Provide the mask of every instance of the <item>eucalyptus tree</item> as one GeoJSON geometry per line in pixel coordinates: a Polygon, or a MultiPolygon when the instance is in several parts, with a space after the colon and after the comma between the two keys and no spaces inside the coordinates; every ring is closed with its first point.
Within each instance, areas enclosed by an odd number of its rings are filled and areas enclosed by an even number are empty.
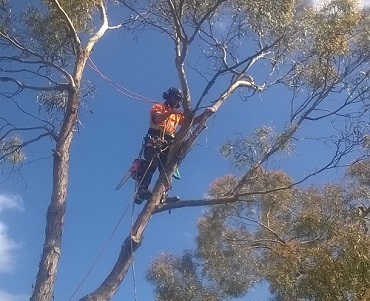
{"type": "MultiPolygon", "coordinates": [[[[155,285],[157,300],[182,300],[181,296],[186,296],[185,300],[220,300],[243,297],[257,282],[267,283],[273,300],[351,300],[366,301],[370,296],[370,217],[369,185],[368,176],[369,161],[362,161],[352,165],[342,183],[281,190],[281,186],[290,186],[293,181],[286,173],[279,171],[257,171],[248,187],[244,187],[245,193],[270,190],[270,193],[254,194],[235,204],[211,206],[198,222],[198,232],[195,251],[186,251],[182,257],[164,253],[154,260],[147,274],[147,279],[155,285]]],[[[239,178],[228,175],[213,182],[209,193],[211,197],[221,197],[237,184],[239,178]]]]}
{"type": "Polygon", "coordinates": [[[47,137],[53,141],[53,155],[52,193],[47,215],[44,246],[31,300],[52,300],[53,291],[61,248],[61,241],[65,212],[71,144],[79,117],[83,96],[90,96],[95,88],[84,80],[83,74],[85,67],[93,48],[106,31],[120,26],[109,26],[105,1],[97,0],[68,1],[60,0],[31,1],[30,4],[4,0],[0,4],[0,38],[1,102],[12,103],[16,111],[13,116],[18,116],[14,121],[1,113],[0,160],[3,174],[10,174],[18,168],[25,159],[24,148],[47,137]],[[32,104],[36,104],[39,110],[31,110],[32,104]],[[32,97],[34,101],[27,100],[32,97]]]}
{"type": "MultiPolygon", "coordinates": [[[[366,152],[362,153],[360,148],[368,132],[369,66],[369,12],[360,8],[356,1],[345,0],[327,1],[320,7],[313,7],[306,1],[283,0],[279,1],[219,1],[175,0],[139,1],[121,0],[122,5],[133,13],[131,28],[139,33],[143,30],[152,30],[168,36],[174,46],[174,61],[184,95],[183,106],[186,118],[173,143],[165,169],[156,183],[151,200],[147,202],[133,225],[130,233],[123,243],[117,260],[110,273],[95,291],[85,296],[82,300],[108,300],[116,292],[132,261],[133,254],[142,243],[142,235],[151,216],[164,210],[194,206],[226,204],[238,203],[253,195],[267,194],[271,188],[246,191],[255,177],[279,151],[292,149],[293,145],[304,139],[296,137],[303,124],[328,121],[334,129],[329,134],[321,133],[315,139],[331,145],[332,154],[326,162],[310,170],[300,179],[294,182],[281,180],[281,186],[273,187],[271,191],[280,190],[284,192],[321,171],[347,164],[346,157],[366,158],[366,152]],[[184,201],[174,204],[161,204],[161,198],[175,170],[195,143],[211,114],[205,115],[202,121],[193,128],[192,123],[195,113],[203,107],[211,106],[213,112],[217,111],[234,92],[240,90],[244,99],[261,96],[270,91],[276,93],[287,92],[285,101],[291,103],[287,110],[287,118],[279,131],[275,131],[269,126],[261,125],[251,137],[239,139],[239,143],[228,143],[223,148],[224,154],[235,159],[235,163],[245,165],[245,173],[234,182],[230,189],[207,199],[184,201]],[[195,78],[203,83],[203,89],[198,97],[193,97],[191,81],[195,78]]],[[[213,300],[212,291],[205,289],[195,300],[202,299],[213,300]]],[[[199,279],[190,277],[190,289],[198,285],[199,279]]],[[[170,296],[176,300],[191,297],[180,289],[185,295],[170,296]]],[[[195,272],[186,265],[181,268],[191,276],[195,272]]],[[[236,258],[232,266],[239,265],[236,258]]],[[[178,287],[186,287],[177,281],[178,287]]],[[[162,289],[166,282],[158,284],[162,289]]],[[[225,278],[220,275],[220,282],[225,278]]]]}
{"type": "MultiPolygon", "coordinates": [[[[321,138],[334,146],[331,159],[312,173],[337,166],[366,138],[369,66],[369,23],[368,12],[359,9],[355,1],[345,0],[331,1],[319,9],[314,9],[305,1],[282,0],[278,1],[254,1],[224,0],[211,1],[183,0],[133,1],[120,0],[123,9],[130,12],[132,18],[127,20],[130,30],[153,30],[168,36],[174,47],[174,62],[184,95],[183,106],[186,118],[173,144],[165,170],[156,182],[151,200],[146,203],[125,240],[112,271],[95,291],[85,296],[83,300],[108,300],[114,295],[125,276],[133,259],[133,254],[142,243],[142,235],[152,215],[171,208],[237,203],[254,193],[244,189],[266,163],[281,149],[289,149],[292,140],[303,123],[314,121],[329,120],[338,132],[321,138]],[[183,202],[176,204],[162,204],[161,200],[170,179],[203,130],[212,112],[217,111],[232,94],[241,89],[243,98],[257,97],[269,92],[288,92],[290,104],[284,126],[277,132],[266,126],[261,126],[252,138],[248,138],[249,147],[246,155],[234,157],[242,160],[247,168],[245,174],[223,195],[204,200],[183,202]],[[205,84],[199,97],[193,99],[189,76],[196,77],[205,84]],[[192,127],[193,119],[197,111],[208,104],[212,107],[196,127],[192,127]]],[[[17,19],[6,10],[7,2],[1,0],[1,46],[2,80],[7,89],[1,96],[19,105],[16,97],[26,90],[39,92],[37,100],[53,118],[34,117],[41,123],[26,129],[15,125],[9,120],[2,118],[2,160],[10,159],[12,164],[22,160],[22,149],[31,143],[48,136],[55,140],[53,159],[53,191],[48,213],[44,249],[32,300],[51,300],[60,250],[60,242],[64,217],[68,178],[69,150],[76,126],[84,88],[82,78],[84,67],[93,47],[109,28],[104,1],[68,1],[48,0],[26,11],[17,19]],[[101,25],[97,31],[92,26],[97,19],[94,12],[99,12],[101,25]],[[15,133],[32,133],[36,133],[33,138],[25,140],[15,133]],[[24,27],[18,28],[13,22],[19,20],[24,27]]],[[[236,149],[229,144],[224,147],[225,154],[232,157],[236,149]]],[[[287,189],[286,182],[283,186],[273,189],[287,189]]],[[[203,295],[212,295],[206,290],[203,295]]],[[[260,194],[267,191],[256,191],[260,194]]]]}

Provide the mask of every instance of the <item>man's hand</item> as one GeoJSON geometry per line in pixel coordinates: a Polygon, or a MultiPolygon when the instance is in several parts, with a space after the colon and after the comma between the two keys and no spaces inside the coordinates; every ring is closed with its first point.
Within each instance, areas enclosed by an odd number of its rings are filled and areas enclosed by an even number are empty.
{"type": "Polygon", "coordinates": [[[165,121],[171,114],[178,114],[182,115],[183,114],[182,111],[175,109],[170,108],[172,109],[165,112],[156,112],[154,115],[154,121],[157,123],[161,123],[165,121]]]}

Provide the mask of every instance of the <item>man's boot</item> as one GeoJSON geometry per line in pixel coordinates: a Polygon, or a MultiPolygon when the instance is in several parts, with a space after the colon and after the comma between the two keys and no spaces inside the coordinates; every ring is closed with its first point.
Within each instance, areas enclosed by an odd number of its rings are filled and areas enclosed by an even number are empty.
{"type": "Polygon", "coordinates": [[[135,203],[139,205],[145,200],[149,200],[152,196],[152,192],[149,189],[145,188],[139,188],[134,200],[135,203]]]}

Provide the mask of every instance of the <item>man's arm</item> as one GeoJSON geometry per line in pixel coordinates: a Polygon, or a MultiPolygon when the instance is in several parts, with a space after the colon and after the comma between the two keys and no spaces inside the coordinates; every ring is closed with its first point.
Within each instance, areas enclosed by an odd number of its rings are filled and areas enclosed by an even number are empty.
{"type": "Polygon", "coordinates": [[[170,115],[175,114],[182,114],[182,112],[178,110],[174,109],[169,110],[171,111],[164,112],[160,112],[158,111],[153,113],[153,118],[155,123],[159,123],[159,124],[165,121],[170,115]]]}

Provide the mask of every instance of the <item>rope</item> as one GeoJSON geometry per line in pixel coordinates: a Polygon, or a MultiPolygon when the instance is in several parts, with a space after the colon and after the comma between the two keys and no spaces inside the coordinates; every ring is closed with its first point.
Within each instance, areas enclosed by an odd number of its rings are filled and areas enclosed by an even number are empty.
{"type": "Polygon", "coordinates": [[[117,91],[122,94],[130,98],[143,102],[156,103],[156,101],[151,100],[151,99],[141,95],[134,92],[115,82],[111,79],[102,73],[95,64],[89,56],[88,64],[89,68],[90,67],[96,72],[111,86],[117,91]]]}
{"type": "MultiPolygon", "coordinates": [[[[134,300],[137,301],[137,292],[135,264],[135,256],[134,256],[132,240],[131,240],[130,248],[131,246],[132,265],[133,284],[134,290],[134,300]]],[[[146,169],[142,177],[141,178],[140,182],[136,181],[135,182],[135,190],[133,198],[134,197],[135,197],[141,184],[149,169],[149,168],[153,162],[155,156],[159,154],[157,154],[153,156],[146,169]]],[[[131,227],[130,231],[131,237],[133,236],[133,232],[132,232],[134,221],[133,222],[134,208],[134,203],[132,203],[131,222],[131,227]]]]}
{"type": "Polygon", "coordinates": [[[115,226],[113,230],[106,241],[102,248],[100,250],[93,263],[75,290],[71,296],[68,300],[69,301],[71,301],[73,297],[74,297],[86,280],[101,257],[105,251],[111,239],[118,228],[118,227],[122,221],[124,216],[126,213],[130,204],[128,204],[125,209],[123,213],[118,221],[115,226]]]}
{"type": "MultiPolygon", "coordinates": [[[[80,289],[88,277],[91,273],[93,269],[105,251],[111,239],[118,228],[124,217],[128,209],[130,204],[128,204],[120,218],[116,224],[113,230],[99,252],[88,271],[80,282],[75,290],[67,301],[71,301],[80,289]]],[[[136,180],[135,185],[135,190],[133,195],[130,200],[133,201],[136,195],[141,184],[143,179],[147,173],[155,157],[157,156],[163,169],[163,165],[160,159],[158,151],[152,158],[147,167],[139,183],[136,180]]],[[[137,300],[136,277],[135,266],[134,255],[132,241],[131,239],[131,245],[132,267],[133,276],[134,294],[134,300],[137,300]]],[[[132,235],[134,208],[134,202],[132,202],[131,222],[131,226],[130,233],[132,237],[132,235]]],[[[167,182],[168,180],[167,176],[166,174],[167,182]]]]}
{"type": "MultiPolygon", "coordinates": [[[[124,217],[128,209],[130,204],[128,204],[120,218],[116,224],[113,230],[106,241],[93,262],[93,263],[75,290],[72,294],[68,301],[71,301],[76,294],[80,289],[88,277],[91,273],[93,269],[105,251],[111,239],[118,228],[124,217]]],[[[131,249],[133,260],[133,265],[134,285],[135,301],[136,301],[136,279],[134,267],[134,259],[132,243],[131,241],[131,249]]],[[[130,233],[132,237],[133,217],[134,203],[132,202],[131,226],[130,233]]],[[[131,201],[133,201],[137,193],[138,188],[136,184],[134,193],[132,197],[131,196],[131,201]]],[[[148,170],[154,159],[154,155],[153,157],[145,172],[143,177],[145,176],[148,170]]]]}
{"type": "MultiPolygon", "coordinates": [[[[132,265],[133,286],[134,294],[134,300],[136,301],[137,299],[136,279],[135,264],[135,258],[133,250],[132,238],[130,241],[131,241],[130,247],[131,247],[132,265]]],[[[130,233],[131,237],[133,236],[133,232],[132,232],[134,221],[133,222],[134,208],[134,203],[132,203],[131,222],[131,226],[130,233]]],[[[138,188],[136,186],[135,191],[136,194],[138,189],[138,188]]],[[[137,184],[137,181],[134,182],[137,184]]]]}

